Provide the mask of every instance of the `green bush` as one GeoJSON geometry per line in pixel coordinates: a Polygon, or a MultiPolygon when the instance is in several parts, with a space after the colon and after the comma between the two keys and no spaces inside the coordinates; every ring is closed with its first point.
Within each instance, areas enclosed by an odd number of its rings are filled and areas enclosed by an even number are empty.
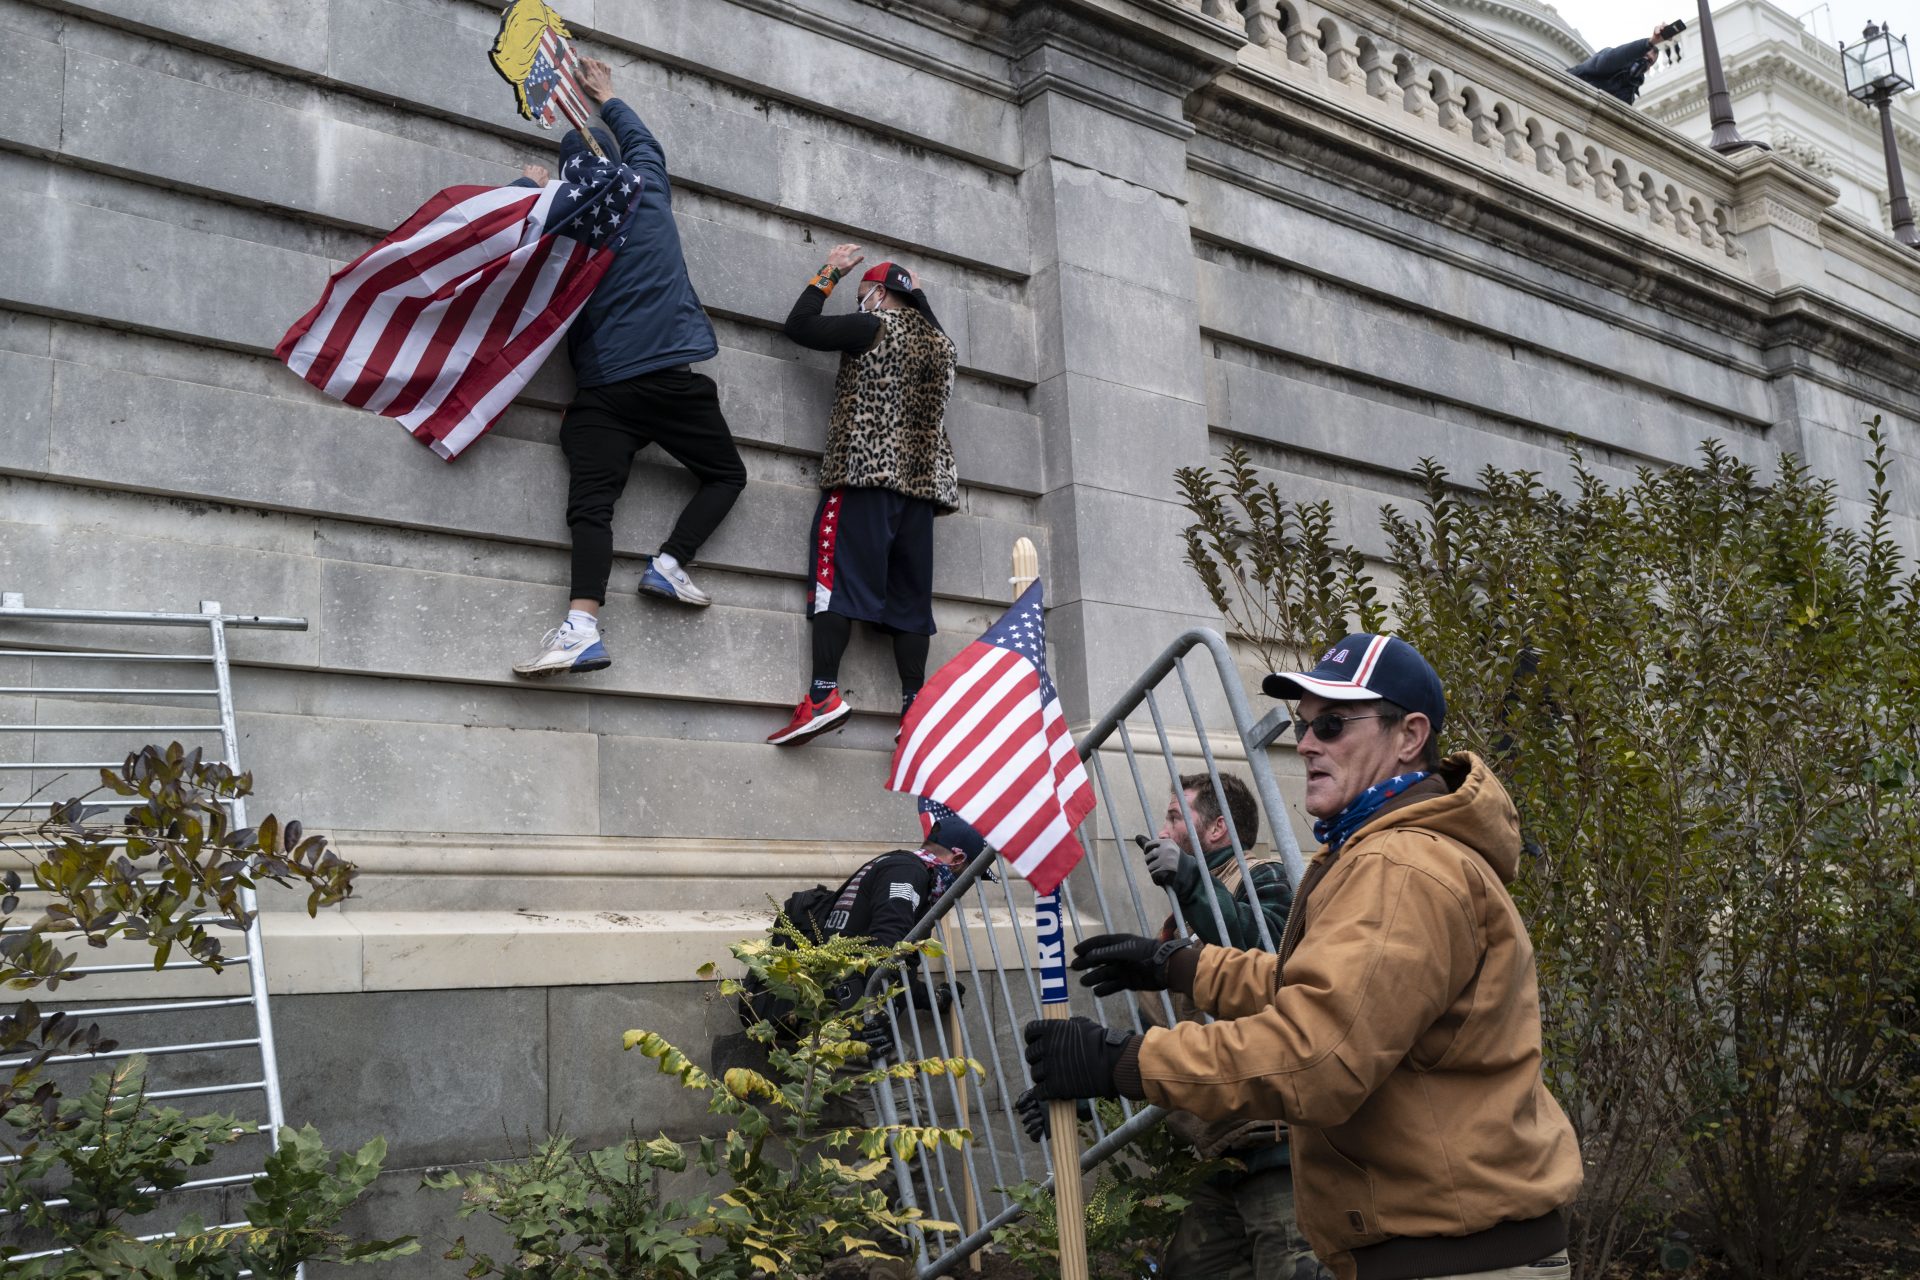
{"type": "MultiPolygon", "coordinates": [[[[1581,1275],[1594,1276],[1671,1217],[1678,1195],[1690,1191],[1717,1227],[1717,1244],[1741,1274],[1775,1280],[1804,1276],[1843,1194],[1891,1123],[1910,1113],[1920,927],[1913,901],[1920,872],[1920,586],[1890,536],[1888,452],[1876,419],[1871,425],[1871,497],[1859,529],[1840,520],[1833,488],[1789,456],[1770,480],[1708,443],[1696,468],[1643,469],[1632,483],[1613,487],[1575,460],[1573,485],[1558,493],[1531,473],[1482,472],[1476,494],[1456,490],[1441,467],[1423,463],[1418,509],[1383,512],[1396,588],[1393,629],[1431,658],[1448,690],[1447,746],[1478,751],[1501,777],[1519,808],[1530,857],[1514,890],[1538,950],[1549,1082],[1579,1128],[1588,1175],[1575,1226],[1581,1275]]],[[[1370,571],[1319,522],[1288,543],[1273,530],[1279,498],[1258,485],[1244,455],[1230,455],[1225,479],[1197,470],[1181,476],[1197,518],[1188,557],[1246,640],[1271,657],[1383,620],[1372,606],[1370,571]],[[1236,573],[1221,549],[1277,547],[1285,573],[1236,573]]]]}
{"type": "MultiPolygon", "coordinates": [[[[148,944],[157,970],[179,949],[199,964],[218,973],[227,961],[220,933],[244,932],[254,920],[242,894],[266,879],[287,888],[297,881],[307,886],[309,915],[350,895],[356,868],[329,850],[326,838],[270,815],[254,828],[235,829],[225,806],[252,793],[252,779],[175,742],[164,748],[150,745],[128,756],[119,769],[102,769],[94,790],[55,805],[40,822],[0,822],[0,852],[27,863],[27,875],[11,865],[0,876],[0,928],[14,927],[29,879],[44,905],[24,928],[0,936],[0,987],[54,990],[76,980],[77,955],[64,943],[77,939],[102,949],[116,936],[148,944]],[[107,809],[89,802],[104,794],[135,801],[116,822],[96,821],[107,809]]],[[[0,1073],[0,1115],[31,1102],[48,1124],[57,1123],[59,1090],[40,1071],[52,1056],[110,1051],[114,1045],[93,1026],[61,1013],[45,1015],[30,999],[0,1018],[0,1057],[26,1051],[0,1073]]],[[[31,1145],[38,1131],[29,1124],[7,1138],[31,1145]]]]}
{"type": "MultiPolygon", "coordinates": [[[[733,1280],[772,1275],[811,1276],[839,1257],[880,1258],[904,1252],[914,1226],[951,1231],[953,1226],[892,1205],[886,1186],[893,1155],[908,1161],[925,1146],[960,1148],[971,1138],[968,1129],[833,1123],[827,1120],[881,1080],[982,1072],[971,1059],[937,1058],[871,1067],[857,1027],[900,993],[899,983],[842,1008],[833,991],[848,980],[942,953],[933,941],[881,946],[856,938],[811,939],[782,920],[771,937],[738,942],[730,948],[753,982],[792,1008],[783,1030],[762,1019],[747,1032],[767,1052],[767,1073],[737,1066],[715,1079],[654,1031],[628,1030],[623,1041],[687,1089],[707,1095],[707,1109],[730,1125],[725,1136],[680,1143],[663,1136],[580,1155],[560,1136],[535,1145],[525,1160],[427,1179],[428,1187],[463,1191],[462,1217],[484,1213],[504,1228],[514,1244],[510,1255],[491,1256],[461,1238],[447,1256],[469,1264],[465,1275],[537,1280],[645,1280],[696,1275],[705,1280],[733,1280]],[[703,1173],[716,1189],[678,1201],[660,1197],[657,1175],[691,1170],[703,1173]]],[[[718,985],[721,998],[736,999],[748,985],[728,978],[718,985]]]]}
{"type": "MultiPolygon", "coordinates": [[[[95,1026],[24,1000],[0,1019],[0,1053],[13,1064],[0,1071],[0,1149],[14,1156],[0,1181],[9,1226],[43,1238],[32,1250],[0,1245],[9,1277],[141,1277],[224,1280],[247,1270],[260,1277],[289,1277],[302,1260],[370,1261],[414,1251],[408,1239],[357,1244],[336,1230],[339,1219],[377,1177],[386,1148],[380,1139],[335,1160],[312,1128],[282,1128],[247,1207],[248,1228],[209,1231],[188,1220],[172,1239],[144,1243],[122,1229],[124,1220],[153,1212],[156,1193],[174,1189],[240,1134],[232,1117],[197,1117],[149,1106],[139,1057],[94,1078],[82,1099],[67,1099],[43,1071],[51,1059],[111,1052],[118,1046],[95,1026]],[[15,1254],[69,1248],[61,1257],[20,1261],[15,1254]]],[[[131,753],[119,768],[102,770],[95,790],[53,806],[39,822],[0,822],[0,852],[21,863],[0,874],[0,926],[19,929],[0,936],[0,986],[22,991],[82,981],[73,939],[101,949],[115,938],[146,943],[158,970],[177,952],[217,973],[228,960],[221,934],[245,933],[255,919],[244,894],[262,881],[306,886],[309,915],[351,894],[356,868],[329,849],[325,838],[270,815],[254,828],[233,828],[226,806],[251,793],[253,780],[176,743],[131,753]],[[135,802],[115,822],[98,821],[107,808],[89,803],[103,793],[135,802]],[[14,925],[29,880],[42,906],[24,927],[14,925]]]]}
{"type": "Polygon", "coordinates": [[[312,1128],[283,1128],[260,1178],[251,1183],[246,1226],[208,1229],[195,1218],[184,1219],[166,1239],[141,1240],[129,1224],[156,1211],[157,1195],[178,1188],[225,1147],[249,1135],[242,1123],[230,1114],[187,1117],[175,1108],[152,1106],[145,1093],[145,1060],[137,1055],[92,1079],[84,1095],[58,1103],[59,1124],[44,1125],[37,1106],[20,1106],[5,1117],[13,1129],[32,1128],[39,1136],[18,1162],[0,1167],[0,1204],[14,1233],[34,1241],[32,1247],[0,1246],[7,1276],[33,1280],[233,1280],[247,1271],[266,1280],[286,1280],[303,1261],[350,1263],[393,1259],[418,1250],[410,1238],[359,1243],[336,1230],[340,1219],[378,1175],[385,1155],[385,1142],[377,1138],[352,1155],[332,1156],[312,1128]],[[66,1252],[39,1258],[21,1256],[56,1249],[66,1252]]]}

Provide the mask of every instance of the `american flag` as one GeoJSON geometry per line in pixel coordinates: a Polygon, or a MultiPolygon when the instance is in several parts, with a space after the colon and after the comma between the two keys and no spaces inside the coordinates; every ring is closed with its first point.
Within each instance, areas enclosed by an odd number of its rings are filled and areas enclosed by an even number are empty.
{"type": "Polygon", "coordinates": [[[1057,691],[1046,668],[1043,587],[1037,580],[981,638],[944,665],[922,689],[904,723],[887,786],[943,804],[973,825],[1012,868],[1043,894],[1052,892],[1084,855],[1074,831],[1095,805],[1093,790],[1065,723],[1057,691]]]}
{"type": "Polygon", "coordinates": [[[580,62],[571,44],[549,27],[544,30],[523,86],[532,118],[543,128],[551,128],[562,115],[577,127],[584,127],[584,123],[593,113],[579,84],[580,62]]]}
{"type": "Polygon", "coordinates": [[[331,278],[318,304],[289,330],[274,353],[304,380],[336,399],[395,419],[449,462],[492,426],[540,366],[591,294],[623,242],[641,191],[640,175],[610,160],[580,154],[546,187],[455,187],[441,191],[384,240],[331,278]]]}

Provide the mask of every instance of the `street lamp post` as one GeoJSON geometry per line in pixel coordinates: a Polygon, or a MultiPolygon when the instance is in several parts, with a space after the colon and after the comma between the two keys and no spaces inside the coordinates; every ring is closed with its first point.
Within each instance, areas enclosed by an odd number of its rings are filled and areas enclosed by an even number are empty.
{"type": "Polygon", "coordinates": [[[1911,60],[1905,37],[1894,37],[1887,25],[1868,23],[1860,43],[1841,50],[1847,92],[1852,97],[1877,108],[1881,124],[1895,239],[1908,247],[1920,247],[1920,234],[1906,193],[1890,106],[1895,96],[1914,87],[1911,60]]]}
{"type": "Polygon", "coordinates": [[[1729,93],[1719,53],[1708,0],[1698,0],[1699,37],[1709,92],[1709,107],[1712,132],[1708,145],[1715,151],[1723,154],[1751,147],[1768,150],[1767,144],[1743,138],[1736,127],[1729,93]]]}

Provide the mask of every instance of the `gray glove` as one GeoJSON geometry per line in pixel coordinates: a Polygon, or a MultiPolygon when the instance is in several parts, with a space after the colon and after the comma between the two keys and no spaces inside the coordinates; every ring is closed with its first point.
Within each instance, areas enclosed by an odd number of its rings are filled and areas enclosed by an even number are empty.
{"type": "Polygon", "coordinates": [[[1194,865],[1194,858],[1173,840],[1160,839],[1141,845],[1151,880],[1158,886],[1167,887],[1175,885],[1185,874],[1186,868],[1194,865]]]}

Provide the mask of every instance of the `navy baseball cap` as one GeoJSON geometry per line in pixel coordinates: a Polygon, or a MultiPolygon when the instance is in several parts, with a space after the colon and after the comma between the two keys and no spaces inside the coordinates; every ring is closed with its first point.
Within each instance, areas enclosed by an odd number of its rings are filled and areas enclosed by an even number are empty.
{"type": "Polygon", "coordinates": [[[1311,671],[1303,673],[1271,673],[1263,679],[1262,690],[1276,699],[1297,700],[1310,693],[1332,701],[1388,700],[1407,711],[1425,714],[1437,736],[1445,718],[1445,696],[1438,675],[1420,653],[1404,640],[1386,634],[1354,633],[1332,645],[1311,671]]]}
{"type": "Polygon", "coordinates": [[[969,860],[980,855],[985,850],[985,840],[975,828],[956,815],[948,814],[935,823],[928,835],[928,841],[962,854],[969,860]]]}

